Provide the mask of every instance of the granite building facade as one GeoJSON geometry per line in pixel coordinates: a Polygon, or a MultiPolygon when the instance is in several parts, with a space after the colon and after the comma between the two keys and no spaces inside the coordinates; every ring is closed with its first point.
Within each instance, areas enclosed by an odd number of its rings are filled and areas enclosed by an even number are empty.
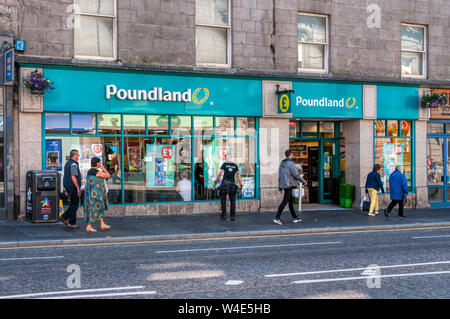
{"type": "Polygon", "coordinates": [[[277,186],[277,169],[285,149],[293,149],[310,183],[303,202],[326,204],[336,202],[337,185],[341,179],[355,187],[354,207],[358,207],[364,192],[365,178],[376,162],[383,167],[382,177],[387,189],[390,170],[397,164],[404,165],[411,194],[408,203],[410,207],[446,206],[450,201],[447,135],[450,131],[450,118],[444,105],[439,109],[423,108],[423,95],[438,93],[450,97],[450,6],[446,0],[92,0],[0,1],[0,41],[12,43],[16,40],[25,40],[25,51],[15,51],[15,83],[1,87],[4,122],[3,133],[3,218],[20,219],[24,217],[26,196],[25,175],[28,170],[59,169],[71,148],[86,150],[85,161],[96,154],[118,175],[109,182],[112,215],[179,214],[219,211],[212,180],[227,153],[235,158],[247,183],[240,193],[237,212],[273,211],[280,197],[277,186]],[[35,96],[23,84],[24,78],[36,69],[54,83],[54,90],[35,96]],[[291,90],[288,111],[279,111],[280,101],[276,91],[291,90]],[[164,92],[189,93],[185,100],[164,99],[164,92]],[[191,187],[183,191],[176,187],[185,178],[191,187]],[[62,154],[55,165],[50,157],[56,150],[62,154]],[[156,155],[164,149],[174,154],[168,158],[156,155]],[[153,99],[151,92],[160,90],[162,99],[153,99]],[[106,100],[107,88],[117,91],[106,100]]]}

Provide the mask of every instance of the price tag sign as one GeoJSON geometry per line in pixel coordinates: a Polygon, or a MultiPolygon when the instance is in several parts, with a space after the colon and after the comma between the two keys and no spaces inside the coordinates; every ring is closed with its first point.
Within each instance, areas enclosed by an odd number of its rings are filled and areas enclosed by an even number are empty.
{"type": "Polygon", "coordinates": [[[396,146],[395,144],[394,151],[396,155],[398,155],[402,154],[403,150],[403,149],[402,145],[398,144],[396,146]]]}
{"type": "Polygon", "coordinates": [[[161,153],[163,158],[167,159],[171,159],[173,156],[173,149],[170,147],[165,147],[163,148],[161,153]]]}
{"type": "Polygon", "coordinates": [[[225,159],[225,158],[228,153],[228,149],[226,148],[220,148],[218,151],[218,157],[221,159],[225,159]]]}

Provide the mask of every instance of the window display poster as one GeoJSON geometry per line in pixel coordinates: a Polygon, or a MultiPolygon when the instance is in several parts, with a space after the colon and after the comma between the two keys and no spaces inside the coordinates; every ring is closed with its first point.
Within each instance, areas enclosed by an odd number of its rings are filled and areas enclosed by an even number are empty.
{"type": "Polygon", "coordinates": [[[395,170],[396,165],[403,165],[404,147],[404,143],[384,143],[384,173],[385,171],[384,181],[388,180],[390,176],[395,170]]]}
{"type": "Polygon", "coordinates": [[[91,160],[94,156],[100,158],[102,165],[103,163],[103,144],[72,144],[70,149],[75,149],[79,151],[80,156],[79,161],[79,167],[81,172],[82,178],[82,187],[83,189],[86,182],[87,173],[91,167],[91,160]]]}
{"type": "Polygon", "coordinates": [[[160,145],[146,144],[146,155],[145,159],[146,165],[146,187],[174,187],[175,177],[175,167],[174,162],[175,156],[174,149],[174,145],[160,145]]]}
{"type": "Polygon", "coordinates": [[[251,198],[255,197],[255,181],[254,177],[242,177],[243,188],[242,189],[242,198],[251,198]]]}
{"type": "Polygon", "coordinates": [[[129,142],[127,151],[128,157],[128,166],[129,172],[138,172],[142,171],[141,152],[141,150],[139,142],[129,142]]]}
{"type": "Polygon", "coordinates": [[[50,140],[46,140],[46,165],[45,169],[48,170],[62,170],[62,141],[59,139],[54,139],[50,140]]]}
{"type": "Polygon", "coordinates": [[[211,145],[205,146],[203,152],[204,170],[204,174],[205,188],[214,187],[214,182],[220,171],[220,167],[225,161],[226,155],[230,152],[230,148],[227,146],[218,146],[216,141],[213,141],[211,145]]]}

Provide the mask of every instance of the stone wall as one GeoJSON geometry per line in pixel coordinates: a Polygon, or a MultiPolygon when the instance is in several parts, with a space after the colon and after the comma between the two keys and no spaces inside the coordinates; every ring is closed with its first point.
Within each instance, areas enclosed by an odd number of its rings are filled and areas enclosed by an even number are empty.
{"type": "MultiPolygon", "coordinates": [[[[319,0],[232,0],[231,16],[232,67],[237,69],[282,72],[297,74],[297,30],[298,12],[324,14],[329,16],[329,73],[336,75],[352,75],[400,79],[401,69],[401,23],[428,25],[428,48],[427,55],[429,78],[435,80],[450,80],[450,52],[447,48],[450,44],[450,6],[447,0],[319,0]],[[368,28],[367,21],[371,13],[367,11],[368,4],[377,4],[380,9],[380,28],[368,28]]],[[[125,63],[183,66],[195,66],[195,0],[130,0],[118,1],[117,28],[117,45],[118,59],[125,63]]],[[[26,55],[65,58],[73,58],[73,0],[20,1],[12,0],[0,0],[0,30],[14,31],[16,37],[27,41],[26,55]]]]}

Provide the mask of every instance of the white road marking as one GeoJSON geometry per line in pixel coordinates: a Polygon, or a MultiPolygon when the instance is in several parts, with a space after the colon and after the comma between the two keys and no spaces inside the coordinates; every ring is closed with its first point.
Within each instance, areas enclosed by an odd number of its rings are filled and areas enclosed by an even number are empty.
{"type": "Polygon", "coordinates": [[[37,298],[40,299],[67,299],[88,298],[109,297],[125,296],[140,295],[147,295],[156,294],[156,291],[143,291],[139,292],[135,292],[119,293],[99,294],[78,295],[70,296],[55,297],[45,298],[37,298]]]}
{"type": "Polygon", "coordinates": [[[387,278],[400,277],[421,276],[435,275],[444,274],[450,274],[450,271],[441,271],[439,272],[434,272],[414,273],[402,274],[384,275],[369,277],[365,276],[361,277],[356,277],[334,278],[320,279],[295,281],[292,283],[297,284],[317,283],[328,282],[342,281],[359,280],[366,280],[369,278],[387,278]]]}
{"type": "Polygon", "coordinates": [[[128,286],[130,287],[126,287],[104,288],[95,289],[73,290],[60,291],[52,292],[46,292],[38,293],[26,294],[16,295],[4,296],[0,296],[0,299],[24,298],[32,297],[47,296],[51,295],[68,294],[84,293],[93,292],[109,291],[120,290],[126,290],[139,289],[146,288],[143,286],[128,286]]]}
{"type": "Polygon", "coordinates": [[[13,258],[6,258],[0,259],[0,261],[7,261],[24,260],[33,260],[50,259],[60,259],[65,257],[63,256],[49,256],[47,257],[31,257],[13,258]]]}
{"type": "Polygon", "coordinates": [[[438,235],[434,236],[426,236],[416,237],[412,237],[412,239],[420,239],[435,238],[446,238],[450,237],[450,235],[438,235]]]}
{"type": "Polygon", "coordinates": [[[372,276],[376,275],[377,271],[376,269],[368,269],[364,271],[361,274],[361,275],[372,276]]]}
{"type": "MultiPolygon", "coordinates": [[[[301,275],[320,274],[329,273],[340,272],[363,271],[369,269],[366,267],[362,268],[354,268],[344,269],[328,270],[322,271],[300,272],[295,273],[277,274],[273,274],[265,275],[265,277],[274,277],[297,276],[301,275]]],[[[450,261],[440,261],[438,262],[429,262],[423,263],[405,264],[391,265],[383,266],[379,266],[380,270],[382,268],[392,268],[409,267],[422,266],[431,265],[450,264],[450,261]]]]}
{"type": "Polygon", "coordinates": [[[301,246],[316,245],[325,245],[338,244],[342,244],[342,242],[322,242],[320,243],[311,243],[293,244],[275,245],[253,246],[246,246],[226,247],[214,248],[192,249],[181,250],[163,251],[155,251],[155,253],[171,253],[186,252],[207,251],[228,250],[250,249],[259,248],[268,248],[289,247],[301,246]]]}
{"type": "Polygon", "coordinates": [[[230,280],[226,282],[225,285],[239,285],[243,283],[243,281],[239,280],[230,280]]]}

